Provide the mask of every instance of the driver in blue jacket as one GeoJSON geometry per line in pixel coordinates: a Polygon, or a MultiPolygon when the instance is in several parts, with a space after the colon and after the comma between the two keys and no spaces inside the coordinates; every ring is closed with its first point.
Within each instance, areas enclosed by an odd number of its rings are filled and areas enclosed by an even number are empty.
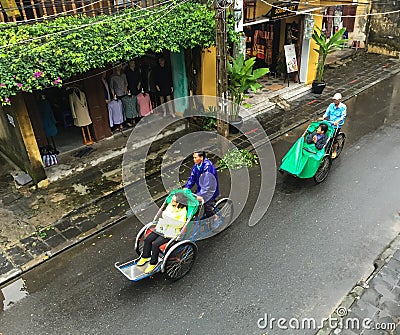
{"type": "Polygon", "coordinates": [[[332,123],[336,130],[335,132],[334,143],[333,147],[332,158],[336,158],[337,154],[337,136],[339,133],[347,115],[347,108],[345,104],[341,102],[343,96],[339,93],[335,93],[333,97],[333,103],[330,104],[327,109],[323,116],[323,119],[327,120],[332,123]]]}
{"type": "Polygon", "coordinates": [[[204,210],[207,218],[211,217],[216,215],[213,205],[215,199],[219,194],[219,190],[218,177],[216,169],[211,161],[207,159],[204,151],[195,151],[193,154],[193,158],[194,164],[189,178],[184,187],[190,189],[197,185],[196,196],[199,201],[204,201],[204,210]]]}

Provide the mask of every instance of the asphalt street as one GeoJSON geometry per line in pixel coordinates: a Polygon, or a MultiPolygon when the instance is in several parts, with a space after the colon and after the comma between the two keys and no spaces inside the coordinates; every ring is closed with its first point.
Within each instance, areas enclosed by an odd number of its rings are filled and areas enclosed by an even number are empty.
{"type": "MultiPolygon", "coordinates": [[[[0,313],[0,332],[7,335],[40,334],[186,334],[315,334],[314,329],[282,330],[276,324],[261,330],[256,323],[267,314],[269,318],[314,318],[318,320],[329,315],[355,283],[372,272],[374,259],[399,232],[400,186],[400,76],[398,75],[371,88],[347,102],[349,116],[343,129],[348,136],[345,148],[340,158],[334,161],[329,177],[324,183],[316,186],[312,180],[299,180],[290,176],[278,174],[274,197],[266,214],[256,226],[248,227],[247,221],[257,197],[261,171],[256,167],[250,169],[251,190],[247,204],[239,217],[228,230],[212,238],[199,242],[199,254],[192,271],[182,280],[172,283],[164,280],[161,275],[132,284],[114,268],[114,262],[134,258],[133,240],[141,225],[134,217],[126,220],[35,268],[1,289],[3,307],[0,313]]],[[[273,144],[278,165],[283,155],[303,131],[304,127],[284,135],[273,144]]],[[[224,192],[224,181],[227,176],[223,174],[221,183],[224,192]]]]}

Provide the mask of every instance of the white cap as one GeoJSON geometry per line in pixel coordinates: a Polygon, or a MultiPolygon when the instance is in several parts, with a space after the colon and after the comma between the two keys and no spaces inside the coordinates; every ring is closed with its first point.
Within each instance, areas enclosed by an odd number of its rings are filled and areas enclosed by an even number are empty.
{"type": "Polygon", "coordinates": [[[337,100],[341,100],[342,99],[342,95],[339,93],[335,93],[332,99],[337,100]]]}

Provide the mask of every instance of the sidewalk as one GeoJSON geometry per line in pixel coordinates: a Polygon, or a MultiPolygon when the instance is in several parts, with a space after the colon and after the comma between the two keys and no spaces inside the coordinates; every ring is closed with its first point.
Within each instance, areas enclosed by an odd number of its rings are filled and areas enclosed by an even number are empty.
{"type": "MultiPolygon", "coordinates": [[[[65,156],[65,164],[61,156],[59,166],[53,168],[52,181],[47,189],[33,190],[26,187],[18,189],[12,186],[12,178],[6,173],[0,176],[1,191],[0,213],[3,218],[0,227],[0,284],[27,270],[52,256],[132,214],[129,209],[122,186],[121,167],[121,156],[124,150],[124,139],[120,137],[113,140],[121,142],[118,150],[113,150],[111,144],[108,151],[100,149],[108,144],[95,144],[99,147],[83,159],[76,158],[72,152],[65,156]]],[[[328,84],[322,95],[314,95],[306,85],[291,83],[289,88],[277,91],[265,88],[248,100],[253,105],[244,115],[256,115],[271,140],[276,138],[321,113],[331,101],[331,97],[335,91],[341,92],[346,100],[382,80],[400,72],[400,61],[380,55],[366,54],[360,50],[338,65],[338,58],[350,56],[347,54],[332,60],[331,67],[326,69],[325,77],[328,84]]],[[[152,194],[158,199],[164,197],[163,188],[160,184],[159,163],[169,144],[187,132],[181,120],[173,130],[162,135],[154,145],[155,151],[146,165],[146,181],[137,179],[135,183],[147,182],[147,186],[152,194]]],[[[233,143],[241,147],[249,146],[249,140],[242,136],[231,139],[233,143]]],[[[192,162],[187,162],[182,168],[183,172],[191,168],[192,162]]],[[[256,138],[257,131],[248,136],[256,138]]],[[[140,143],[138,143],[138,157],[140,157],[140,143]]],[[[2,166],[0,171],[7,171],[6,166],[2,166]]]]}

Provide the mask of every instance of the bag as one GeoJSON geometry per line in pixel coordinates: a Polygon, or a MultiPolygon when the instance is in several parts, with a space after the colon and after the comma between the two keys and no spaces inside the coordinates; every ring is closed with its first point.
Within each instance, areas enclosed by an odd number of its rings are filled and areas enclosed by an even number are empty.
{"type": "Polygon", "coordinates": [[[55,154],[46,154],[42,156],[42,160],[45,167],[50,167],[48,166],[56,165],[58,163],[57,159],[57,155],[55,154]]]}
{"type": "Polygon", "coordinates": [[[57,157],[57,155],[52,147],[53,146],[45,146],[47,147],[40,148],[41,156],[42,156],[42,160],[44,167],[47,167],[58,164],[57,157]]]}

